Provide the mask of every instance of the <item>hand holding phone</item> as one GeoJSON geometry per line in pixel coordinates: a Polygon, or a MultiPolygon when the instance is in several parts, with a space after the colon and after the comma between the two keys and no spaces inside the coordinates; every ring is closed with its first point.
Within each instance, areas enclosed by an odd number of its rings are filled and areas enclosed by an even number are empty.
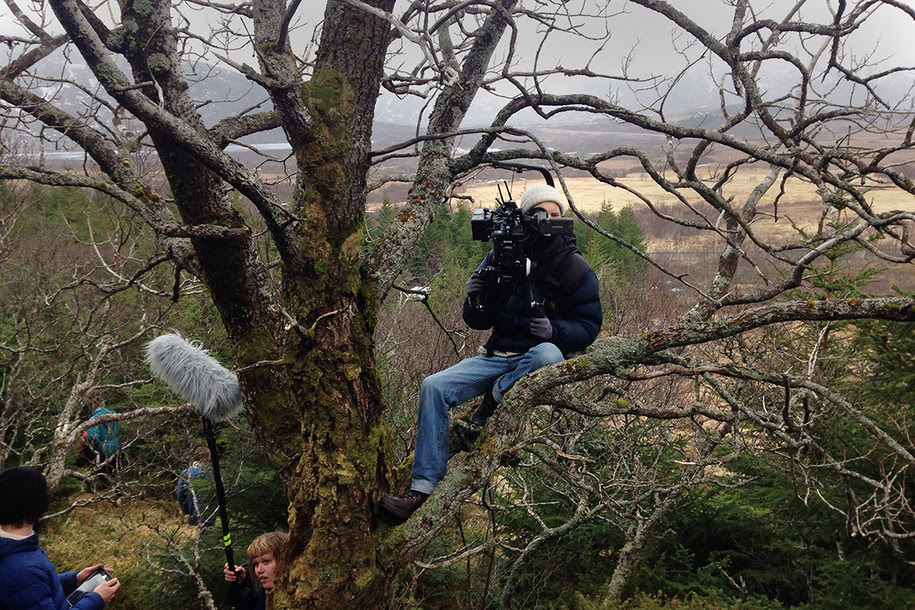
{"type": "Polygon", "coordinates": [[[67,602],[71,607],[76,604],[86,595],[91,592],[98,593],[106,604],[112,599],[120,584],[101,564],[84,569],[77,574],[78,581],[82,578],[81,584],[67,598],[67,602]]]}
{"type": "Polygon", "coordinates": [[[112,578],[100,584],[92,591],[101,596],[105,604],[108,604],[113,598],[120,587],[120,581],[116,578],[112,578]]]}

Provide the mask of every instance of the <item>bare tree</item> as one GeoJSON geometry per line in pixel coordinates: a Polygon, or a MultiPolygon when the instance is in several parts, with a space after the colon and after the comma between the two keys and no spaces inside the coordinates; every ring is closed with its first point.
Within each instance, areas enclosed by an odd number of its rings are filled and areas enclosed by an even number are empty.
{"type": "Polygon", "coordinates": [[[157,302],[158,296],[133,270],[147,263],[134,252],[137,242],[130,218],[113,216],[107,220],[97,201],[87,199],[81,203],[86,222],[70,231],[65,216],[46,222],[45,231],[65,230],[59,239],[29,240],[35,229],[18,230],[41,216],[48,201],[40,201],[22,187],[3,194],[4,203],[11,207],[4,216],[7,229],[0,258],[4,279],[0,295],[4,332],[0,345],[3,379],[0,394],[0,464],[15,456],[17,462],[44,466],[50,489],[54,489],[63,476],[73,476],[91,483],[97,479],[101,471],[113,469],[116,455],[106,456],[89,471],[73,469],[66,459],[86,431],[97,425],[177,412],[181,407],[148,407],[131,402],[130,391],[149,382],[136,376],[133,361],[141,340],[160,320],[161,313],[150,307],[148,297],[157,302]],[[92,420],[89,415],[116,394],[119,402],[108,404],[115,412],[92,420]],[[126,304],[115,304],[112,297],[130,288],[137,290],[126,304]]]}
{"type": "MultiPolygon", "coordinates": [[[[688,422],[698,431],[716,430],[732,442],[761,433],[787,446],[809,448],[818,465],[869,486],[881,498],[901,497],[898,478],[870,479],[819,444],[809,420],[796,413],[802,395],[849,414],[907,468],[915,459],[893,431],[881,428],[836,390],[817,383],[806,365],[773,372],[763,357],[751,362],[716,350],[723,340],[793,323],[864,319],[915,321],[914,300],[885,293],[867,298],[837,298],[816,288],[821,264],[879,264],[911,274],[913,210],[875,205],[873,193],[891,191],[912,197],[915,186],[903,166],[911,160],[913,121],[911,91],[890,88],[895,79],[911,83],[911,66],[882,57],[868,38],[868,23],[888,15],[912,31],[915,11],[897,0],[815,3],[799,0],[783,10],[742,0],[722,2],[713,15],[729,15],[722,28],[705,22],[705,5],[687,12],[663,1],[567,2],[504,0],[407,4],[396,13],[393,0],[330,0],[315,34],[303,36],[298,3],[257,0],[245,4],[134,2],[90,6],[79,0],[49,0],[50,13],[30,13],[6,0],[23,33],[3,38],[12,50],[0,80],[5,143],[17,135],[84,154],[79,170],[51,166],[40,154],[1,167],[0,178],[96,189],[121,203],[153,230],[157,249],[145,272],[165,261],[174,268],[174,298],[181,298],[181,275],[198,277],[208,291],[231,340],[251,426],[288,488],[290,534],[284,580],[273,603],[283,607],[378,607],[390,593],[390,582],[525,442],[527,412],[542,404],[613,422],[623,417],[688,422]],[[446,481],[418,514],[396,530],[373,529],[374,501],[397,484],[373,347],[379,308],[433,217],[451,195],[454,184],[490,162],[537,159],[554,171],[584,171],[695,239],[707,240],[718,254],[713,276],[704,279],[700,265],[639,252],[646,262],[691,297],[674,323],[659,322],[626,336],[602,337],[586,355],[521,382],[506,399],[481,442],[488,448],[453,458],[446,481]],[[408,199],[385,236],[364,249],[365,201],[371,172],[410,155],[408,199]],[[208,124],[202,113],[211,98],[195,98],[192,75],[211,71],[243,74],[261,93],[260,100],[208,124]],[[372,151],[373,118],[381,87],[404,100],[420,97],[427,105],[414,139],[372,151]],[[292,191],[285,196],[260,160],[246,166],[225,151],[234,140],[280,126],[292,155],[280,165],[290,173],[292,191]],[[556,150],[531,124],[549,125],[566,119],[632,135],[589,155],[556,150]],[[638,45],[623,55],[609,45],[633,16],[652,20],[655,40],[670,36],[673,59],[642,67],[638,45]],[[771,230],[785,196],[802,186],[811,190],[821,220],[790,238],[771,230]],[[661,378],[686,379],[701,388],[690,403],[644,400],[632,387],[661,378]],[[704,116],[679,117],[674,98],[687,83],[699,80],[712,107],[704,116]],[[616,173],[620,162],[635,166],[672,201],[666,207],[616,173]],[[473,107],[485,99],[502,101],[489,126],[474,126],[473,107]],[[771,410],[763,388],[789,393],[785,409],[771,410]],[[578,383],[602,384],[605,390],[580,396],[578,383]],[[64,91],[77,95],[78,105],[64,105],[64,91]],[[63,69],[47,70],[54,57],[63,57],[63,69]],[[575,42],[573,58],[558,51],[575,42]]],[[[652,481],[651,469],[625,465],[646,484],[631,500],[648,512],[628,523],[633,553],[665,503],[648,500],[701,476],[707,457],[702,440],[677,482],[652,481]]],[[[910,508],[892,500],[878,503],[858,502],[862,534],[883,531],[909,536],[910,508]]],[[[568,527],[618,506],[612,495],[579,492],[581,502],[568,527]]],[[[520,563],[542,537],[562,534],[545,529],[520,552],[520,563]]]]}

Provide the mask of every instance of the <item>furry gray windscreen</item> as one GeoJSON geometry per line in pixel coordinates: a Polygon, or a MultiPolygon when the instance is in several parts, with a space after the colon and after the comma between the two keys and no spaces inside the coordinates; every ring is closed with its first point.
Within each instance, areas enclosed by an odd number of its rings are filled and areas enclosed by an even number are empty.
{"type": "Polygon", "coordinates": [[[238,380],[235,374],[223,366],[196,342],[191,342],[175,333],[162,335],[149,342],[146,346],[146,359],[153,374],[179,396],[190,402],[201,415],[211,421],[219,421],[232,418],[242,410],[243,406],[238,380]]]}

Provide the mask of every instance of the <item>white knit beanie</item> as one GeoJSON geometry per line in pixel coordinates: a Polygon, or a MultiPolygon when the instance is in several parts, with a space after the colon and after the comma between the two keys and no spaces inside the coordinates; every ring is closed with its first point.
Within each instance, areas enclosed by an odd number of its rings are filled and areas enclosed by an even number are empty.
{"type": "Polygon", "coordinates": [[[565,216],[568,209],[568,205],[563,196],[558,190],[551,186],[544,184],[538,184],[527,189],[523,194],[520,200],[519,205],[523,212],[527,212],[538,204],[545,202],[554,202],[558,204],[561,210],[562,215],[565,216]]]}

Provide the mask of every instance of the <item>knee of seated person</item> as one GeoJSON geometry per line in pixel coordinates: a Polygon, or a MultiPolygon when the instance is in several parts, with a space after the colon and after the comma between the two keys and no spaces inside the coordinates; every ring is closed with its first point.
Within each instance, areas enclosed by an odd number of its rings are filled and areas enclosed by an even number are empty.
{"type": "Polygon", "coordinates": [[[440,379],[440,372],[429,375],[424,378],[421,383],[421,391],[427,392],[432,391],[436,391],[441,384],[440,379]]]}
{"type": "Polygon", "coordinates": [[[548,342],[544,342],[534,347],[530,351],[538,368],[555,364],[564,360],[564,356],[560,349],[555,344],[548,342]]]}
{"type": "Polygon", "coordinates": [[[433,374],[424,379],[421,384],[420,395],[421,403],[425,401],[438,399],[444,390],[442,379],[438,377],[438,374],[433,374]]]}

